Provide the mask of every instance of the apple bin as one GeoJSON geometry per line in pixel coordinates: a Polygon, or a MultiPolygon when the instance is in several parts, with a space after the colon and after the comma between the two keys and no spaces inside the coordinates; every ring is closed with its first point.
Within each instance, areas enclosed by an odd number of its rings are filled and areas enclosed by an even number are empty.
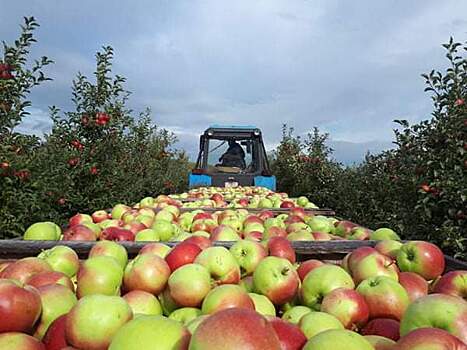
{"type": "Polygon", "coordinates": [[[429,242],[400,240],[396,233],[388,228],[380,228],[374,231],[351,222],[335,218],[332,210],[317,208],[305,198],[290,199],[286,195],[253,188],[229,189],[204,188],[178,195],[144,199],[134,207],[120,204],[111,209],[73,216],[66,227],[61,228],[52,223],[36,223],[25,232],[23,240],[0,240],[0,349],[36,350],[75,349],[81,350],[212,349],[361,350],[432,349],[467,349],[467,264],[443,254],[439,248],[429,242]]]}

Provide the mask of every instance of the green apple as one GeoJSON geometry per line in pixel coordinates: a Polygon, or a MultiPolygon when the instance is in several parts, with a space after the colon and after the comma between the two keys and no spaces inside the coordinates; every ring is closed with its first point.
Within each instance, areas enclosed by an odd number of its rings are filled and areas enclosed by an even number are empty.
{"type": "Polygon", "coordinates": [[[373,346],[362,336],[357,333],[347,330],[330,330],[323,332],[312,338],[306,343],[302,350],[374,350],[373,346]]]}
{"type": "Polygon", "coordinates": [[[310,227],[313,232],[320,232],[329,233],[331,230],[331,224],[327,217],[319,215],[315,215],[317,216],[313,216],[309,219],[305,221],[310,227]]]}
{"type": "Polygon", "coordinates": [[[78,256],[73,249],[66,246],[59,245],[52,248],[44,251],[39,254],[38,258],[45,260],[51,266],[54,271],[62,272],[69,277],[75,276],[78,271],[79,267],[79,260],[78,256]]]}
{"type": "Polygon", "coordinates": [[[297,204],[301,207],[305,207],[309,202],[308,198],[304,196],[300,196],[297,200],[297,204]]]}
{"type": "Polygon", "coordinates": [[[237,285],[231,284],[223,284],[212,289],[206,296],[203,301],[201,309],[204,314],[212,314],[221,310],[229,308],[243,308],[255,310],[255,306],[253,300],[249,296],[247,292],[245,292],[243,288],[237,285]]]}
{"type": "Polygon", "coordinates": [[[310,231],[306,230],[300,230],[291,233],[287,235],[287,239],[290,241],[311,241],[315,240],[313,235],[310,231]]]}
{"type": "MultiPolygon", "coordinates": [[[[156,217],[156,220],[153,225],[152,227],[156,232],[158,234],[161,241],[170,241],[173,236],[175,232],[174,228],[171,222],[163,220],[158,220],[156,217]]],[[[160,211],[158,214],[161,213],[160,211]]]]}
{"type": "Polygon", "coordinates": [[[188,324],[186,326],[191,335],[192,334],[193,334],[200,324],[211,315],[202,315],[200,316],[199,316],[187,323],[188,324]]]}
{"type": "Polygon", "coordinates": [[[259,209],[260,208],[271,208],[273,207],[273,203],[270,199],[266,198],[261,198],[258,204],[259,209]]]}
{"type": "Polygon", "coordinates": [[[253,301],[255,308],[256,311],[264,316],[276,316],[276,311],[274,305],[266,296],[254,293],[248,293],[248,294],[253,301]]]}
{"type": "Polygon", "coordinates": [[[129,292],[122,297],[129,305],[132,311],[135,316],[140,315],[162,315],[162,307],[158,299],[153,294],[143,291],[139,290],[135,290],[129,292]]]}
{"type": "Polygon", "coordinates": [[[186,326],[187,324],[198,317],[202,315],[202,311],[200,309],[191,307],[184,307],[173,311],[169,316],[169,318],[177,321],[181,323],[186,326]]]}
{"type": "Polygon", "coordinates": [[[113,241],[108,241],[100,241],[95,244],[91,249],[89,253],[89,258],[100,256],[108,256],[114,258],[118,262],[122,269],[124,269],[128,261],[128,254],[125,248],[121,245],[113,241]]]}
{"type": "Polygon", "coordinates": [[[305,315],[313,311],[312,310],[312,309],[308,307],[300,305],[298,305],[292,307],[283,313],[285,314],[282,315],[282,319],[286,320],[291,323],[294,324],[298,325],[301,318],[305,315]]]}
{"type": "Polygon", "coordinates": [[[28,227],[23,236],[23,240],[60,240],[61,230],[59,226],[52,222],[37,222],[28,227]]]}
{"type": "Polygon", "coordinates": [[[234,255],[225,247],[216,246],[214,247],[210,247],[204,250],[196,257],[195,262],[205,267],[216,284],[237,284],[240,279],[240,267],[234,255]]]}
{"type": "Polygon", "coordinates": [[[312,311],[304,315],[300,320],[298,324],[299,327],[306,337],[309,339],[313,337],[322,332],[333,329],[344,329],[344,327],[340,321],[334,316],[330,314],[323,312],[312,311]]]}
{"type": "Polygon", "coordinates": [[[159,234],[153,229],[145,229],[138,232],[135,237],[135,241],[159,241],[160,239],[159,234]]]}
{"type": "Polygon", "coordinates": [[[379,228],[371,233],[370,236],[370,240],[395,240],[400,241],[400,237],[399,236],[396,232],[389,228],[379,228]]]}
{"type": "Polygon", "coordinates": [[[131,208],[123,204],[118,204],[114,206],[111,212],[111,215],[112,219],[118,220],[122,218],[123,214],[128,211],[132,209],[131,208]]]}
{"type": "Polygon", "coordinates": [[[77,282],[78,286],[76,291],[78,298],[93,294],[114,295],[119,295],[123,277],[123,270],[121,266],[115,258],[107,256],[95,256],[97,257],[88,258],[82,265],[77,276],[77,282]]]}
{"type": "Polygon", "coordinates": [[[154,207],[155,203],[154,198],[152,197],[145,197],[139,202],[140,206],[140,208],[150,208],[154,207]]]}
{"type": "Polygon", "coordinates": [[[164,209],[157,213],[155,217],[155,221],[161,221],[172,222],[174,218],[174,216],[172,212],[168,210],[164,209]]]}
{"type": "Polygon", "coordinates": [[[241,269],[242,276],[251,275],[254,271],[260,262],[268,255],[266,250],[264,246],[257,242],[253,241],[242,240],[237,242],[231,246],[230,251],[232,253],[241,269]]]}
{"type": "Polygon", "coordinates": [[[198,307],[211,289],[210,276],[209,270],[202,265],[195,263],[193,264],[187,264],[180,267],[173,272],[170,276],[168,282],[171,297],[179,306],[192,307],[198,307]]]}
{"type": "MultiPolygon", "coordinates": [[[[71,346],[81,349],[107,349],[107,348],[119,329],[126,323],[132,319],[133,314],[129,305],[123,298],[116,296],[108,296],[96,294],[83,297],[78,302],[71,310],[66,318],[65,331],[66,340],[71,346]]],[[[142,350],[140,346],[139,350],[142,350]]]]}
{"type": "Polygon", "coordinates": [[[355,286],[353,279],[343,268],[333,265],[323,265],[314,269],[307,274],[303,281],[301,292],[304,305],[316,310],[319,310],[323,298],[332,291],[338,288],[348,288],[353,289],[355,286]]]}

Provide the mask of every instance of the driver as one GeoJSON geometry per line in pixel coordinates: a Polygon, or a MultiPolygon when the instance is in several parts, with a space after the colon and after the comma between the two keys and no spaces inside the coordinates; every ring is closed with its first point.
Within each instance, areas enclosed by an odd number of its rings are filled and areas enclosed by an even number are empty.
{"type": "Polygon", "coordinates": [[[237,142],[233,140],[228,140],[229,147],[227,150],[219,159],[220,162],[222,162],[222,166],[229,167],[237,167],[245,170],[246,165],[245,160],[245,153],[243,149],[237,142]]]}

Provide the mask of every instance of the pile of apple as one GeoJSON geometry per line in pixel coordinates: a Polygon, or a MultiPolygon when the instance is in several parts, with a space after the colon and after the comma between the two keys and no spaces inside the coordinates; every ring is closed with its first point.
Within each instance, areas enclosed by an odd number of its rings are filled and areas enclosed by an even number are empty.
{"type": "Polygon", "coordinates": [[[344,239],[353,240],[366,240],[399,239],[398,235],[391,229],[383,228],[373,231],[346,220],[337,220],[336,218],[310,214],[302,207],[289,208],[288,213],[276,214],[268,209],[257,213],[251,213],[246,209],[225,209],[214,212],[208,212],[201,209],[181,213],[180,208],[172,203],[170,198],[163,196],[156,199],[148,197],[142,200],[137,206],[131,207],[119,203],[109,212],[102,210],[96,211],[90,215],[80,213],[70,218],[67,228],[63,232],[56,224],[49,222],[37,222],[27,229],[23,236],[24,240],[84,240],[88,241],[103,240],[126,241],[182,241],[192,236],[203,236],[215,241],[237,241],[243,239],[259,241],[268,239],[276,236],[285,237],[291,241],[302,241],[344,239]]]}
{"type": "Polygon", "coordinates": [[[95,243],[86,260],[81,261],[71,248],[59,245],[37,256],[0,264],[0,349],[17,350],[57,350],[61,349],[100,350],[171,350],[175,349],[206,350],[300,350],[438,350],[467,350],[467,271],[453,271],[445,273],[445,257],[438,247],[428,242],[418,241],[403,243],[391,240],[380,241],[375,248],[361,247],[348,254],[340,263],[316,260],[298,262],[290,241],[280,236],[273,236],[266,241],[242,240],[235,242],[229,249],[213,245],[210,239],[201,235],[193,235],[172,248],[158,242],[146,244],[134,259],[128,260],[127,250],[116,242],[105,240],[95,243]]]}
{"type": "Polygon", "coordinates": [[[309,209],[314,209],[319,208],[306,197],[304,195],[297,198],[289,198],[287,193],[277,193],[266,188],[260,187],[247,187],[228,188],[212,187],[204,187],[193,189],[188,192],[169,196],[173,199],[183,201],[182,206],[188,208],[267,208],[286,208],[301,207],[309,209]]]}

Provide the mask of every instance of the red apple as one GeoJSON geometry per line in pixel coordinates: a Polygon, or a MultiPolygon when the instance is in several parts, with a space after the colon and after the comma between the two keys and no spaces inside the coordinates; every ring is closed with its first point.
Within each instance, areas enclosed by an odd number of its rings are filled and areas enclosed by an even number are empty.
{"type": "Polygon", "coordinates": [[[40,341],[33,337],[26,334],[21,333],[17,332],[10,332],[6,333],[0,334],[0,349],[11,350],[46,350],[44,346],[40,341]]]}
{"type": "Polygon", "coordinates": [[[190,350],[220,350],[231,350],[248,349],[281,350],[281,345],[272,325],[262,316],[256,312],[248,309],[233,308],[220,311],[207,318],[198,326],[193,335],[190,344],[190,350]]]}
{"type": "Polygon", "coordinates": [[[305,336],[298,326],[281,319],[277,317],[267,317],[270,323],[273,327],[276,334],[280,342],[281,350],[298,350],[302,349],[307,340],[305,336]]]}
{"type": "Polygon", "coordinates": [[[297,216],[303,219],[305,218],[306,214],[304,208],[299,207],[295,207],[290,209],[289,214],[291,216],[297,216]]]}
{"type": "Polygon", "coordinates": [[[406,290],[409,296],[410,301],[412,302],[415,300],[428,294],[428,284],[426,280],[418,274],[411,272],[401,272],[399,275],[399,282],[406,290]]]}
{"type": "Polygon", "coordinates": [[[456,271],[451,271],[442,276],[436,283],[433,290],[434,293],[438,293],[447,294],[460,297],[467,301],[467,270],[458,270],[456,271]]]}
{"type": "Polygon", "coordinates": [[[399,330],[400,326],[400,322],[393,319],[383,318],[375,318],[368,323],[362,330],[361,333],[364,335],[375,335],[384,337],[395,341],[399,340],[400,336],[399,330]]]}
{"type": "Polygon", "coordinates": [[[166,261],[158,256],[150,254],[145,254],[143,255],[139,255],[126,266],[125,270],[123,283],[126,291],[139,290],[145,291],[157,295],[165,288],[171,272],[170,268],[166,261]]]}
{"type": "Polygon", "coordinates": [[[328,241],[332,239],[332,236],[330,234],[322,232],[312,232],[313,237],[315,240],[322,241],[328,241]]]}
{"type": "Polygon", "coordinates": [[[193,236],[190,237],[184,240],[184,243],[192,243],[197,245],[203,250],[211,246],[212,244],[211,240],[210,239],[206,237],[193,235],[193,236]]]}
{"type": "Polygon", "coordinates": [[[287,239],[283,237],[271,237],[268,242],[269,255],[287,259],[293,264],[296,262],[296,256],[294,248],[292,246],[291,242],[287,239]]]}
{"type": "Polygon", "coordinates": [[[224,309],[231,308],[244,308],[248,309],[255,310],[255,305],[253,301],[245,290],[241,287],[237,285],[225,284],[216,287],[209,292],[204,299],[202,305],[202,310],[203,314],[212,314],[224,309]]]}
{"type": "MultiPolygon", "coordinates": [[[[124,225],[123,228],[124,229],[128,230],[134,234],[132,235],[136,235],[139,232],[148,228],[146,225],[140,222],[136,221],[132,221],[124,225]]],[[[132,240],[130,239],[118,239],[121,240],[132,240]]]]}
{"type": "Polygon", "coordinates": [[[96,236],[95,234],[90,228],[86,226],[81,224],[77,224],[77,225],[72,226],[65,230],[63,236],[63,240],[69,240],[90,241],[94,241],[96,240],[96,236]]]}
{"type": "Polygon", "coordinates": [[[357,329],[363,326],[367,323],[369,316],[369,308],[364,298],[358,293],[355,290],[346,288],[338,288],[326,295],[323,299],[321,306],[321,311],[335,316],[342,324],[345,328],[353,330],[353,329],[357,329]]]}
{"type": "Polygon", "coordinates": [[[414,272],[420,275],[427,280],[432,280],[438,277],[444,272],[445,264],[445,260],[443,252],[435,245],[431,243],[422,241],[414,241],[403,244],[397,255],[397,262],[402,272],[414,272]]]}
{"type": "Polygon", "coordinates": [[[467,345],[463,343],[460,339],[441,329],[433,328],[419,328],[402,337],[397,343],[396,350],[421,350],[425,349],[436,350],[467,350],[467,345]]]}
{"type": "Polygon", "coordinates": [[[65,329],[67,314],[66,314],[59,317],[52,322],[47,331],[43,339],[42,340],[45,346],[45,350],[62,350],[68,345],[66,341],[65,334],[65,329]]]}
{"type": "Polygon", "coordinates": [[[169,252],[165,258],[165,260],[170,268],[172,272],[181,266],[186,264],[193,263],[197,256],[202,250],[197,244],[191,243],[182,242],[176,246],[169,252]]]}
{"type": "Polygon", "coordinates": [[[263,237],[263,233],[259,231],[250,231],[248,232],[243,234],[243,238],[246,240],[254,241],[259,242],[261,241],[263,237]]]}
{"type": "Polygon", "coordinates": [[[72,291],[74,291],[74,287],[73,283],[70,278],[63,273],[56,271],[47,271],[45,272],[39,273],[35,275],[28,279],[27,284],[36,288],[38,288],[42,286],[54,284],[58,284],[62,285],[66,287],[72,291]]]}
{"type": "Polygon", "coordinates": [[[87,214],[81,214],[79,213],[70,218],[69,222],[69,226],[71,227],[77,225],[82,224],[86,222],[93,222],[93,220],[91,216],[87,214]]]}
{"type": "Polygon", "coordinates": [[[290,201],[283,201],[280,206],[280,208],[284,208],[286,209],[295,207],[295,206],[294,202],[290,201]]]}
{"type": "Polygon", "coordinates": [[[390,339],[384,337],[373,335],[368,335],[363,337],[374,347],[374,350],[396,350],[396,342],[390,339]]]}
{"type": "Polygon", "coordinates": [[[99,211],[95,211],[91,216],[94,223],[98,223],[108,219],[109,217],[108,213],[104,210],[97,210],[99,211]]]}
{"type": "Polygon", "coordinates": [[[10,280],[4,280],[0,279],[0,333],[9,332],[30,332],[41,314],[41,300],[37,290],[32,287],[27,286],[23,288],[15,282],[10,280]]]}
{"type": "Polygon", "coordinates": [[[45,272],[51,272],[52,270],[51,266],[45,261],[39,258],[32,257],[28,257],[16,261],[6,267],[0,274],[0,278],[7,279],[11,279],[16,280],[24,284],[33,276],[40,273],[45,272]]]}
{"type": "Polygon", "coordinates": [[[396,259],[397,255],[402,244],[401,242],[394,240],[383,240],[381,241],[380,241],[376,244],[375,249],[379,251],[380,253],[388,256],[394,259],[396,259]]]}
{"type": "Polygon", "coordinates": [[[310,259],[300,263],[299,267],[297,268],[297,272],[302,283],[304,279],[309,272],[318,267],[324,265],[322,261],[314,259],[310,259]]]}
{"type": "Polygon", "coordinates": [[[170,247],[162,243],[150,243],[145,245],[144,245],[139,252],[138,255],[154,254],[162,258],[166,258],[165,257],[171,249],[170,247]]]}
{"type": "Polygon", "coordinates": [[[263,238],[266,239],[267,239],[278,236],[281,237],[287,237],[287,232],[284,228],[276,226],[271,226],[266,228],[263,234],[263,238]]]}
{"type": "Polygon", "coordinates": [[[123,228],[117,227],[108,227],[103,230],[101,234],[100,238],[104,240],[119,241],[134,241],[135,237],[135,234],[131,231],[123,228]]]}

